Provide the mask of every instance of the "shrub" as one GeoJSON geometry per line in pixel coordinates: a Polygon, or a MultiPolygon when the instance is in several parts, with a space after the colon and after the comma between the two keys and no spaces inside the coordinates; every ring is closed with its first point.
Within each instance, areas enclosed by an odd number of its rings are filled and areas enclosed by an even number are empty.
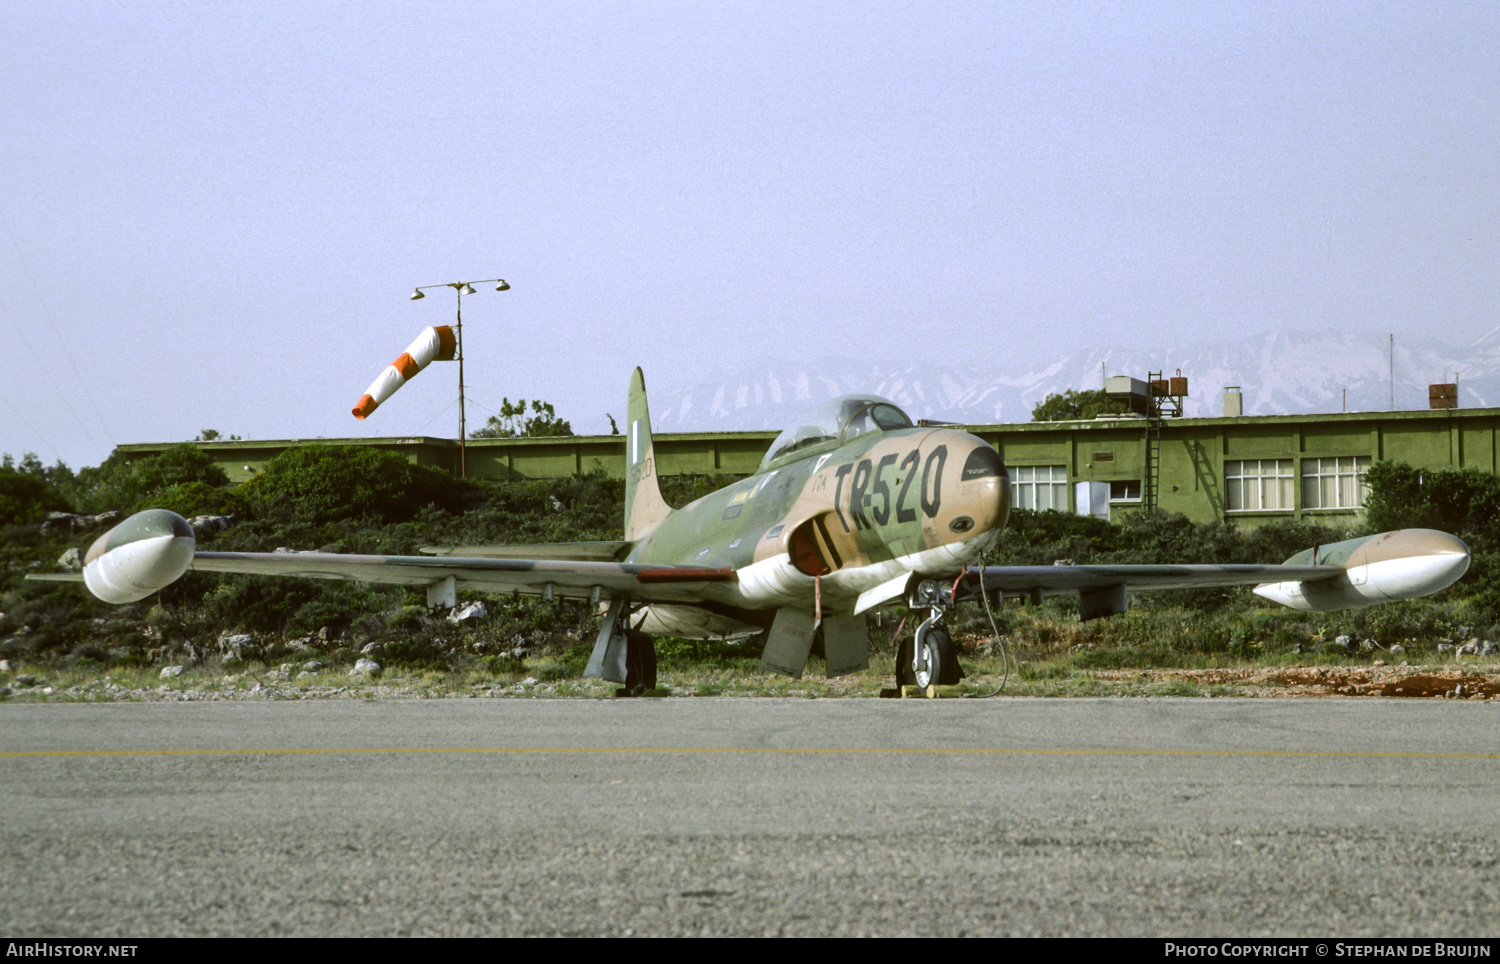
{"type": "Polygon", "coordinates": [[[1456,535],[1467,543],[1473,555],[1469,573],[1444,595],[1468,594],[1482,599],[1492,618],[1500,606],[1500,477],[1474,469],[1452,470],[1419,469],[1403,463],[1377,462],[1367,471],[1366,528],[1370,533],[1402,528],[1434,528],[1456,535]]]}
{"type": "Polygon", "coordinates": [[[1050,510],[1038,511],[1015,509],[1011,514],[999,545],[999,564],[1018,565],[1049,565],[1059,559],[1071,559],[1079,563],[1101,561],[1100,556],[1117,548],[1120,542],[1121,528],[1099,518],[1050,510]]]}
{"type": "Polygon", "coordinates": [[[1436,470],[1418,469],[1404,463],[1377,462],[1366,472],[1365,479],[1369,489],[1365,505],[1366,526],[1372,532],[1415,527],[1432,528],[1460,535],[1481,533],[1492,537],[1500,525],[1500,478],[1474,469],[1454,470],[1436,470]]]}
{"type": "Polygon", "coordinates": [[[491,655],[482,657],[475,661],[475,669],[497,676],[517,676],[523,674],[526,669],[524,661],[509,655],[491,655]]]}
{"type": "Polygon", "coordinates": [[[186,483],[199,483],[208,488],[221,489],[228,485],[228,476],[193,444],[185,443],[168,448],[156,456],[135,459],[118,451],[99,467],[84,469],[77,477],[79,509],[90,512],[112,510],[129,511],[149,506],[156,497],[186,483]]]}
{"type": "Polygon", "coordinates": [[[168,509],[186,518],[203,515],[223,516],[244,515],[247,510],[245,499],[232,490],[215,487],[203,481],[193,481],[180,484],[147,499],[148,505],[138,505],[136,509],[151,507],[168,509]]]}
{"type": "Polygon", "coordinates": [[[1310,520],[1287,519],[1272,521],[1245,532],[1246,562],[1281,562],[1312,547],[1349,539],[1355,534],[1351,531],[1338,529],[1310,520]]]}
{"type": "Polygon", "coordinates": [[[20,472],[8,466],[0,466],[0,527],[30,524],[45,519],[50,511],[72,511],[66,500],[43,480],[32,475],[20,472]]]}
{"type": "Polygon", "coordinates": [[[314,632],[326,626],[340,632],[368,613],[378,613],[394,607],[405,597],[403,588],[340,581],[243,575],[189,576],[168,589],[183,588],[166,600],[204,618],[206,625],[226,630],[298,634],[314,632]]]}
{"type": "Polygon", "coordinates": [[[392,669],[397,668],[418,672],[435,672],[446,673],[449,669],[449,658],[454,655],[443,638],[434,636],[429,633],[420,633],[402,637],[384,645],[379,661],[384,667],[392,669]]]}
{"type": "Polygon", "coordinates": [[[243,493],[257,513],[282,517],[304,525],[367,518],[389,523],[409,520],[423,507],[432,503],[448,511],[460,511],[475,493],[476,487],[431,467],[413,465],[399,455],[363,446],[308,445],[286,450],[271,460],[264,471],[242,487],[243,493]]]}

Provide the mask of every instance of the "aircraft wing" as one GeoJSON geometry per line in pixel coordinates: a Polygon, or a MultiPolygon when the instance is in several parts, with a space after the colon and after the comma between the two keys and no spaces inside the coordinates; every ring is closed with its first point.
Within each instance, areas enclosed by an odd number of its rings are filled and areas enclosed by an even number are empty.
{"type": "Polygon", "coordinates": [[[1461,539],[1435,530],[1405,529],[1310,548],[1279,565],[1080,565],[971,567],[952,584],[956,600],[998,595],[1041,596],[1078,592],[1082,618],[1089,619],[1125,611],[1128,591],[1222,587],[1252,584],[1258,596],[1304,611],[1332,611],[1424,596],[1452,585],[1469,568],[1470,552],[1461,539]]]}
{"type": "Polygon", "coordinates": [[[1343,579],[1347,570],[1337,565],[1163,564],[1104,564],[1096,565],[1009,566],[971,567],[955,585],[957,601],[986,595],[1025,596],[1039,602],[1043,596],[1076,593],[1079,597],[1081,618],[1086,620],[1123,612],[1127,607],[1127,591],[1225,587],[1247,585],[1261,587],[1267,584],[1309,586],[1343,579]]]}
{"type": "Polygon", "coordinates": [[[85,582],[82,572],[63,572],[61,573],[32,573],[25,576],[27,581],[45,581],[58,582],[81,583],[85,582]]]}
{"type": "Polygon", "coordinates": [[[587,542],[453,546],[422,546],[418,550],[425,555],[448,557],[496,558],[524,560],[617,561],[624,558],[635,543],[628,541],[587,542]]]}
{"type": "Polygon", "coordinates": [[[548,594],[561,597],[606,599],[626,595],[639,602],[682,602],[702,599],[709,585],[736,582],[734,569],[549,559],[515,559],[456,557],[358,555],[309,552],[266,553],[211,552],[195,551],[189,568],[193,571],[293,576],[434,587],[452,578],[456,589],[501,593],[548,594]]]}
{"type": "MultiPolygon", "coordinates": [[[[739,580],[734,569],[605,561],[599,557],[612,549],[596,544],[583,552],[593,558],[506,558],[471,556],[394,556],[299,552],[262,553],[197,551],[194,532],[186,520],[168,510],[154,509],[137,513],[99,537],[87,553],[82,577],[93,595],[114,605],[138,601],[175,581],[188,570],[333,579],[427,587],[429,605],[455,605],[458,589],[588,599],[595,602],[627,596],[638,603],[676,603],[702,601],[739,580]]],[[[53,574],[43,578],[76,580],[77,575],[53,574]]]]}
{"type": "Polygon", "coordinates": [[[1047,595],[1095,590],[1121,585],[1128,591],[1222,587],[1294,581],[1314,581],[1336,579],[1344,573],[1343,567],[1332,565],[1306,565],[1302,566],[1233,564],[1211,565],[1121,565],[990,566],[969,568],[964,578],[966,586],[978,591],[981,585],[990,592],[1001,590],[1008,594],[1025,594],[1037,591],[1047,595]]]}
{"type": "MultiPolygon", "coordinates": [[[[457,589],[603,600],[629,597],[636,602],[700,604],[728,598],[739,576],[734,569],[629,563],[599,559],[613,544],[595,544],[592,558],[504,558],[488,556],[388,556],[298,552],[252,553],[197,551],[194,533],[187,521],[168,510],[154,509],[136,513],[98,538],[85,556],[83,578],[93,596],[115,605],[138,601],[178,579],[187,570],[327,578],[427,587],[429,605],[454,605],[457,589]]],[[[1470,551],[1460,538],[1435,530],[1407,529],[1316,546],[1277,565],[1080,565],[971,567],[945,577],[928,578],[906,573],[861,594],[855,613],[904,595],[916,580],[957,601],[985,596],[1030,596],[1078,592],[1082,618],[1089,619],[1125,611],[1127,591],[1255,585],[1255,594],[1305,612],[1339,610],[1428,595],[1453,584],[1469,568],[1470,551]]]]}

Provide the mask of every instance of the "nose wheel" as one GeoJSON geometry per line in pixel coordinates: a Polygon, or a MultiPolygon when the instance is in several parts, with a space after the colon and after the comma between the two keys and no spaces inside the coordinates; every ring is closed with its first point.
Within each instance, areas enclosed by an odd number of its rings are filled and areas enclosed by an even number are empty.
{"type": "Polygon", "coordinates": [[[913,685],[923,689],[933,685],[955,685],[964,675],[957,661],[951,637],[944,623],[942,611],[934,607],[929,617],[919,625],[912,640],[903,642],[898,649],[896,671],[897,687],[913,685]]]}
{"type": "Polygon", "coordinates": [[[940,630],[927,632],[925,639],[915,645],[914,649],[913,670],[916,685],[922,688],[936,684],[943,675],[946,661],[938,640],[933,638],[941,634],[948,643],[949,656],[951,661],[951,640],[947,639],[946,634],[940,630]]]}

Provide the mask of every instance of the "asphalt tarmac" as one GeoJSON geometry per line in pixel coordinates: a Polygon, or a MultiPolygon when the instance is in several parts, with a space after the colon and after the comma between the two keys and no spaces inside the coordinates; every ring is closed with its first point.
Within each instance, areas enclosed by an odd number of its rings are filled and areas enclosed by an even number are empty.
{"type": "Polygon", "coordinates": [[[0,932],[16,937],[222,935],[942,935],[1476,937],[1500,933],[1500,703],[1476,701],[1137,699],[891,701],[681,698],[656,700],[449,700],[0,705],[0,932]]]}

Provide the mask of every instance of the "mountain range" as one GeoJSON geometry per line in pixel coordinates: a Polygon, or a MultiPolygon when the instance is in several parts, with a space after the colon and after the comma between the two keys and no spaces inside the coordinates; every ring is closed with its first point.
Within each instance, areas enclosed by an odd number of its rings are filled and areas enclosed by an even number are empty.
{"type": "Polygon", "coordinates": [[[910,415],[973,424],[1030,421],[1032,408],[1052,393],[1101,387],[1105,375],[1183,374],[1190,382],[1183,413],[1189,417],[1222,416],[1224,388],[1239,386],[1245,415],[1327,413],[1428,408],[1428,384],[1458,380],[1460,408],[1488,407],[1500,404],[1500,330],[1499,326],[1463,347],[1427,338],[1396,337],[1393,350],[1388,337],[1357,333],[1280,330],[1237,340],[1158,351],[1114,345],[1088,346],[1036,367],[1007,366],[1003,357],[987,363],[862,362],[843,358],[805,359],[795,365],[764,362],[721,371],[718,377],[667,389],[652,398],[653,426],[661,432],[781,429],[809,402],[859,391],[880,395],[899,403],[910,415]]]}

